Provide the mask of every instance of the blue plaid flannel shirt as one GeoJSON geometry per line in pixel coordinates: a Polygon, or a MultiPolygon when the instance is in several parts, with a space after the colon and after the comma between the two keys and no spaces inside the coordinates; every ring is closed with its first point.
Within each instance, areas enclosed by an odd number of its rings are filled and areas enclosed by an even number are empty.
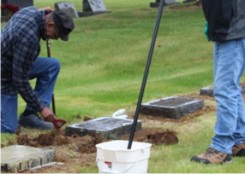
{"type": "Polygon", "coordinates": [[[43,107],[43,106],[31,86],[29,80],[29,75],[32,67],[32,63],[35,61],[39,54],[40,50],[40,39],[45,37],[45,11],[39,11],[34,7],[28,7],[20,10],[11,18],[3,29],[1,33],[1,94],[10,95],[15,95],[19,93],[25,101],[27,103],[31,105],[34,111],[39,112],[43,107]]]}

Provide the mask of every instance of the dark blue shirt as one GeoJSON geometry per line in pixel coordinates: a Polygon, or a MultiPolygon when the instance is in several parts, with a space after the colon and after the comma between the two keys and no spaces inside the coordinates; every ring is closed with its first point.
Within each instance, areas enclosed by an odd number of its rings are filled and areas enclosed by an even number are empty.
{"type": "Polygon", "coordinates": [[[40,49],[40,39],[45,37],[45,11],[39,11],[34,7],[28,7],[20,10],[11,18],[3,29],[1,35],[1,93],[8,95],[16,95],[18,92],[26,102],[32,106],[35,111],[40,111],[43,107],[42,103],[39,100],[32,88],[29,81],[29,76],[33,63],[39,55],[40,49]]]}

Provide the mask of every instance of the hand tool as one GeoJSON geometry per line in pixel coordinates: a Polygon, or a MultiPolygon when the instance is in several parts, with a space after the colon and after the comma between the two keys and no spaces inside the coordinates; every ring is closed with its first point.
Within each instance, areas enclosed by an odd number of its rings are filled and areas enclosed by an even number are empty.
{"type": "Polygon", "coordinates": [[[52,121],[53,125],[54,125],[55,129],[59,130],[62,126],[66,124],[66,121],[62,119],[56,118],[54,117],[52,121]]]}
{"type": "Polygon", "coordinates": [[[148,57],[145,68],[145,70],[144,74],[140,91],[137,104],[136,110],[135,112],[133,124],[131,130],[130,136],[129,138],[128,149],[131,149],[132,143],[133,141],[138,119],[141,105],[144,93],[144,90],[145,88],[148,75],[153,53],[156,39],[160,23],[163,10],[163,8],[165,4],[165,0],[160,0],[160,4],[159,6],[158,13],[157,17],[153,34],[152,39],[152,40],[149,52],[148,57]]]}

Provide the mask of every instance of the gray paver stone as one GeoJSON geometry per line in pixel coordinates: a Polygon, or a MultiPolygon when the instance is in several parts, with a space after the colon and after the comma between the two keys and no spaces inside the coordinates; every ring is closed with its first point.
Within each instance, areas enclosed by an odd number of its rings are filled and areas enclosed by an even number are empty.
{"type": "MultiPolygon", "coordinates": [[[[65,131],[66,135],[70,136],[75,134],[78,135],[83,136],[89,134],[96,133],[110,139],[117,139],[119,136],[128,134],[131,132],[131,128],[133,123],[133,119],[121,119],[109,117],[102,117],[95,119],[84,122],[78,123],[73,124],[66,127],[65,131]]],[[[136,128],[136,131],[141,129],[141,122],[142,121],[138,120],[136,128]]]]}
{"type": "Polygon", "coordinates": [[[194,112],[200,109],[204,106],[204,101],[200,99],[187,98],[185,97],[172,96],[170,97],[164,98],[155,100],[148,102],[142,104],[140,112],[143,114],[150,115],[157,115],[165,117],[175,118],[179,118],[186,115],[194,112]]]}
{"type": "Polygon", "coordinates": [[[13,145],[2,148],[1,149],[1,172],[20,172],[26,170],[28,170],[35,167],[44,165],[49,163],[53,161],[55,157],[55,151],[51,149],[43,148],[38,148],[20,145],[13,145]]]}

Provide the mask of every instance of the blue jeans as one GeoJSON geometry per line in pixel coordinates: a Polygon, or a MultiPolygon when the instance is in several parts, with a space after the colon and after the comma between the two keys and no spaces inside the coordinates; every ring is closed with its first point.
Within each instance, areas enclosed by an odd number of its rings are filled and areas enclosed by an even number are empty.
{"type": "MultiPolygon", "coordinates": [[[[52,99],[52,96],[57,78],[60,70],[60,62],[57,60],[53,58],[44,58],[38,57],[34,63],[33,64],[32,70],[30,74],[30,80],[36,78],[36,82],[34,91],[35,91],[40,100],[45,106],[49,107],[52,99]]],[[[17,93],[16,95],[12,95],[2,94],[1,92],[1,132],[12,133],[16,131],[18,124],[18,120],[17,111],[18,107],[17,100],[17,93]]],[[[27,104],[25,109],[32,110],[31,104],[27,104]]]]}
{"type": "Polygon", "coordinates": [[[243,39],[228,41],[220,43],[216,42],[214,46],[214,95],[216,102],[216,110],[217,118],[215,128],[215,134],[212,140],[211,147],[219,151],[224,153],[231,154],[233,145],[238,144],[245,143],[245,108],[242,94],[241,89],[240,79],[243,74],[245,66],[245,38],[243,39]]]}

